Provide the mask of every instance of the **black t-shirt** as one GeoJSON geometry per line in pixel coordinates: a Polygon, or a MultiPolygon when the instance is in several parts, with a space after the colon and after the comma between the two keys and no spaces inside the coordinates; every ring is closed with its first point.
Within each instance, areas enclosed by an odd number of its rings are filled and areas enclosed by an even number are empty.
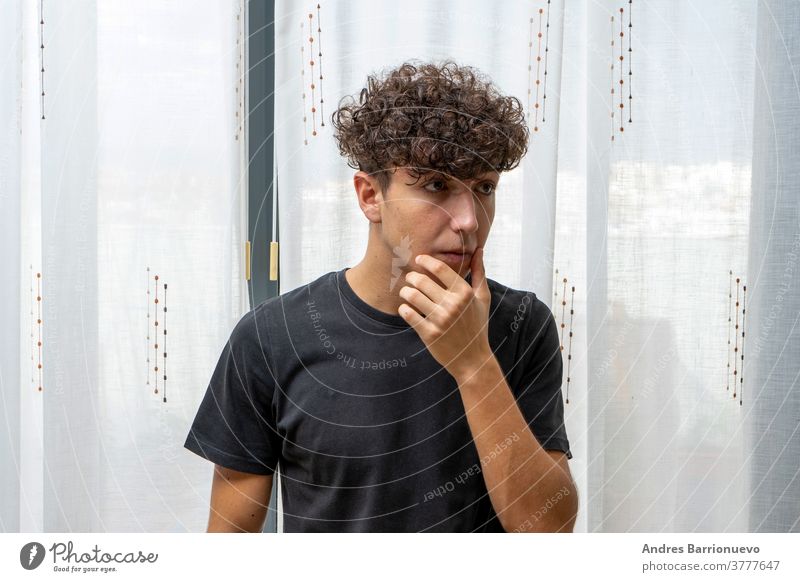
{"type": "MultiPolygon", "coordinates": [[[[492,506],[481,471],[481,463],[455,379],[433,358],[416,332],[400,316],[383,313],[361,300],[350,287],[342,270],[325,274],[311,283],[259,304],[239,321],[221,355],[184,446],[218,465],[249,473],[272,474],[280,462],[285,532],[503,531],[492,506]]],[[[551,311],[531,292],[515,290],[489,279],[491,298],[489,341],[525,419],[542,447],[571,453],[564,423],[561,387],[563,367],[558,330],[551,311]]],[[[512,435],[494,449],[498,455],[521,435],[512,435]]]]}

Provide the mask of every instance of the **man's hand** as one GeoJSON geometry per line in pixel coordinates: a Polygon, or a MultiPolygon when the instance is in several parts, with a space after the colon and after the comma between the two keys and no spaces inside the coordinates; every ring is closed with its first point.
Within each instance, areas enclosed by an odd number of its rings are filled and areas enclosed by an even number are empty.
{"type": "Polygon", "coordinates": [[[442,284],[437,283],[428,275],[411,271],[405,275],[407,285],[400,289],[399,295],[408,302],[398,307],[398,313],[414,328],[433,356],[456,380],[472,373],[492,356],[488,338],[488,326],[491,297],[483,264],[483,248],[479,248],[473,253],[471,264],[472,286],[445,263],[429,255],[420,255],[416,257],[417,264],[423,267],[436,277],[442,284]]]}

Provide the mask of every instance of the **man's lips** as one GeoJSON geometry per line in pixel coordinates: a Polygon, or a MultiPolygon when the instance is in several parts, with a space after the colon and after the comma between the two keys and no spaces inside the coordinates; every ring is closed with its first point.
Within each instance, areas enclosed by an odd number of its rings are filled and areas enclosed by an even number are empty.
{"type": "Polygon", "coordinates": [[[459,252],[446,251],[437,253],[437,254],[445,263],[459,265],[463,263],[469,264],[471,260],[472,254],[471,252],[459,252]]]}

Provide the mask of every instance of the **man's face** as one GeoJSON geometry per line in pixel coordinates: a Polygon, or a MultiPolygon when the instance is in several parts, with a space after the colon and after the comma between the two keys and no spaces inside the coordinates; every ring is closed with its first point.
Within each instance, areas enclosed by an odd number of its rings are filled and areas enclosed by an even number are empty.
{"type": "Polygon", "coordinates": [[[488,172],[463,181],[443,174],[425,174],[418,180],[404,168],[399,168],[391,177],[390,186],[382,196],[381,213],[381,233],[383,241],[391,254],[393,267],[398,266],[405,271],[429,272],[415,263],[415,256],[422,254],[428,254],[444,262],[463,277],[469,273],[472,255],[477,247],[483,247],[488,237],[495,213],[495,191],[500,177],[497,172],[488,172]]]}

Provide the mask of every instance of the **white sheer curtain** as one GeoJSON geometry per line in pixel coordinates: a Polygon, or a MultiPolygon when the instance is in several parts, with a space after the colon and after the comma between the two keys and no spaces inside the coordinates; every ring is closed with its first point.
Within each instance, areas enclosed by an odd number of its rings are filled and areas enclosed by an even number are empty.
{"type": "MultiPolygon", "coordinates": [[[[350,170],[336,152],[328,118],[342,95],[358,93],[368,74],[406,61],[451,58],[485,71],[502,90],[528,102],[529,60],[538,49],[539,8],[549,15],[547,119],[533,136],[525,164],[501,179],[496,221],[487,248],[487,271],[496,281],[537,292],[574,336],[565,342],[566,419],[581,502],[577,531],[800,531],[800,331],[800,194],[799,92],[800,4],[770,1],[608,0],[480,2],[323,2],[304,5],[279,0],[276,6],[276,165],[280,188],[282,292],[362,258],[368,227],[356,204],[350,170]],[[309,12],[325,78],[303,106],[302,92],[312,76],[300,57],[308,54],[309,12]]],[[[5,531],[201,531],[206,523],[210,465],[182,449],[182,441],[231,327],[248,307],[242,272],[243,200],[242,6],[213,0],[127,3],[0,0],[0,71],[0,409],[0,530],[5,531]],[[168,286],[168,334],[167,401],[154,392],[154,295],[156,273],[168,286]]]]}
{"type": "Polygon", "coordinates": [[[355,201],[350,170],[339,156],[330,131],[330,115],[343,95],[358,94],[368,75],[409,59],[436,60],[448,57],[483,70],[505,91],[527,102],[529,56],[536,58],[539,9],[550,15],[547,120],[533,136],[526,164],[501,179],[496,220],[487,247],[488,276],[509,285],[530,289],[548,303],[573,337],[564,341],[566,414],[581,505],[576,531],[796,531],[800,530],[799,339],[795,323],[800,309],[797,260],[800,251],[798,213],[798,3],[592,0],[490,3],[441,1],[400,6],[393,2],[324,2],[301,5],[280,0],[276,6],[276,142],[280,205],[282,292],[330,271],[352,265],[363,256],[368,226],[355,201]],[[309,30],[314,38],[313,54],[325,77],[311,95],[309,30]]]}
{"type": "Polygon", "coordinates": [[[243,130],[244,13],[242,3],[205,0],[123,2],[3,0],[0,41],[3,47],[0,122],[2,269],[0,325],[3,346],[0,371],[4,430],[0,439],[1,531],[203,531],[207,520],[211,465],[181,448],[220,351],[235,323],[248,307],[242,264],[244,231],[243,130]]]}

